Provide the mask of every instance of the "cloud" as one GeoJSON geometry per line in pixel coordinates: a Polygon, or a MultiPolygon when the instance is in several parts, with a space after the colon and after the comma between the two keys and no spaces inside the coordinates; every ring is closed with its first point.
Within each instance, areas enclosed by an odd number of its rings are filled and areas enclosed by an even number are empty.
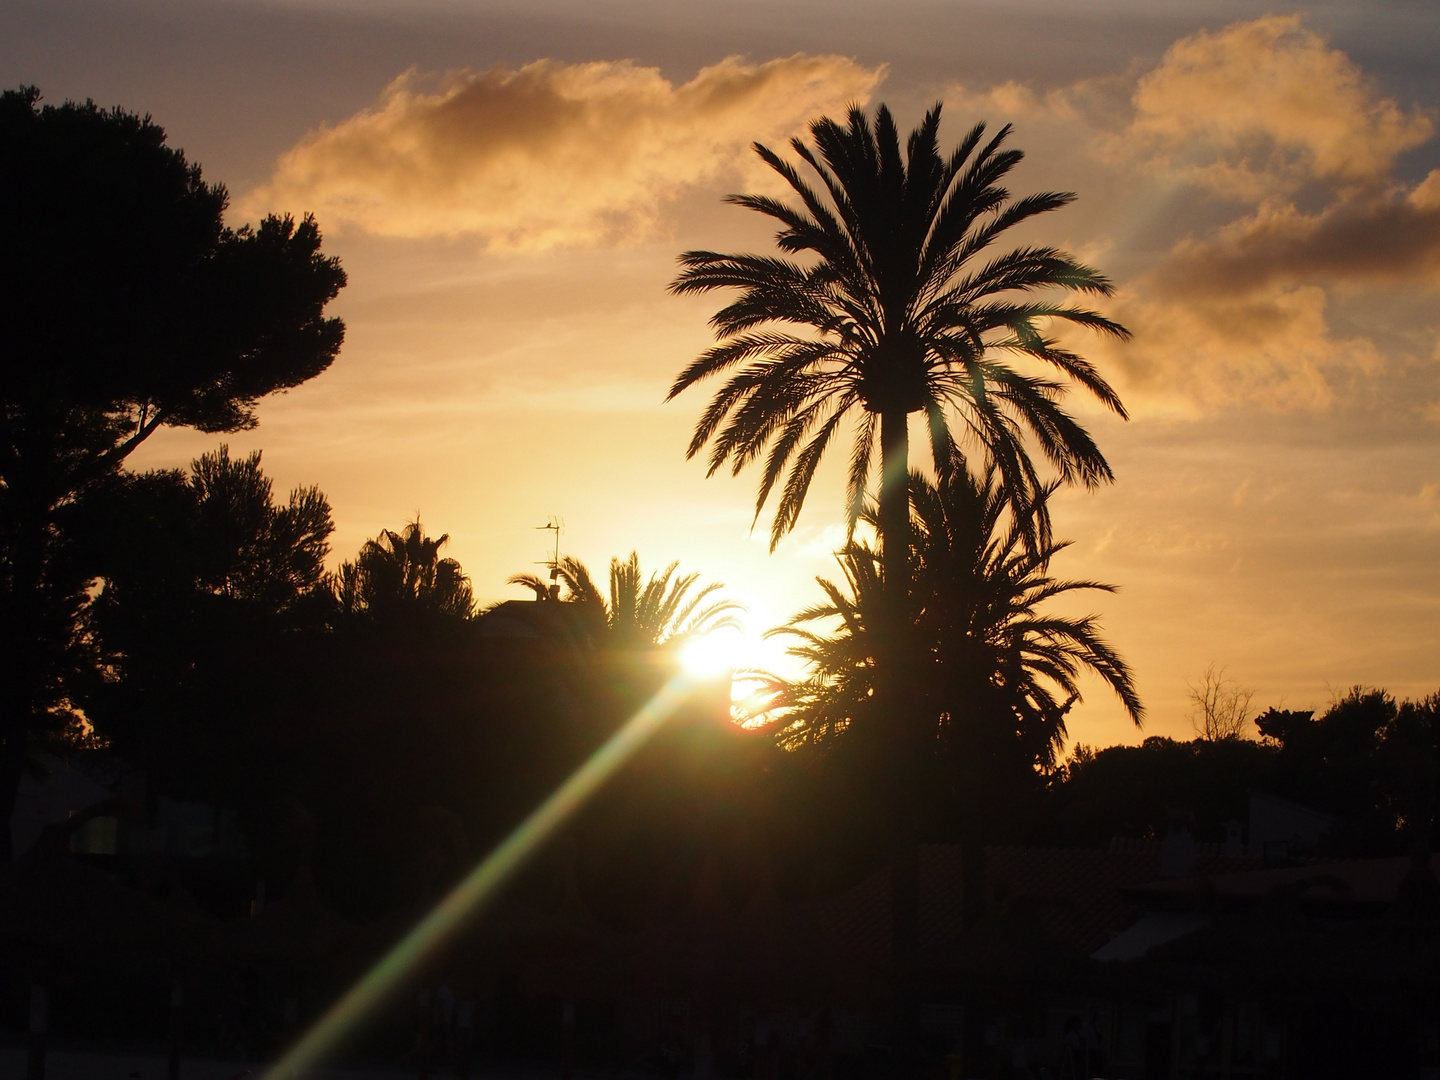
{"type": "Polygon", "coordinates": [[[1038,119],[1073,122],[1082,118],[1075,105],[1073,89],[1053,89],[1042,94],[1030,87],[1012,80],[979,91],[972,91],[963,84],[953,83],[946,87],[944,96],[947,103],[947,112],[967,116],[998,116],[1009,122],[1038,119]]]}
{"type": "Polygon", "coordinates": [[[1157,284],[1173,292],[1239,293],[1277,283],[1310,282],[1327,285],[1382,282],[1435,283],[1440,269],[1440,169],[1409,191],[1400,188],[1372,197],[1338,199],[1319,213],[1306,214],[1287,202],[1265,202],[1255,212],[1225,226],[1205,240],[1186,239],[1177,244],[1156,274],[1157,284]]]}
{"type": "Polygon", "coordinates": [[[1158,66],[1129,82],[1128,110],[1116,108],[1127,92],[1115,79],[1092,80],[1040,98],[1008,90],[1009,97],[1039,117],[1070,109],[1089,130],[1099,159],[1116,169],[1134,205],[1154,208],[1151,228],[1165,229],[1164,215],[1180,210],[1194,223],[1190,232],[1147,260],[1131,246],[1132,270],[1116,298],[1114,313],[1135,333],[1133,343],[1112,351],[1131,388],[1145,403],[1207,409],[1249,402],[1276,410],[1320,410],[1347,398],[1390,360],[1368,337],[1337,332],[1332,312],[1338,297],[1367,289],[1428,291],[1440,284],[1440,170],[1413,187],[1394,178],[1397,159],[1434,135],[1432,118],[1381,96],[1357,65],[1292,16],[1272,16],[1183,37],[1169,48],[1158,66]],[[1221,201],[1175,201],[1186,184],[1220,196],[1221,201]],[[1249,207],[1235,217],[1236,201],[1249,207]]]}
{"type": "Polygon", "coordinates": [[[356,227],[380,235],[409,237],[475,235],[494,247],[541,247],[636,238],[654,230],[663,207],[687,188],[718,181],[741,166],[750,142],[783,140],[817,115],[867,100],[886,72],[841,57],[797,55],[756,65],[732,57],[705,69],[678,87],[654,69],[627,61],[568,64],[543,59],[516,69],[465,70],[430,81],[410,71],[387,86],[377,103],[334,126],[314,130],[280,158],[271,180],[243,201],[247,213],[278,207],[315,211],[326,225],[356,227]]]}
{"type": "Polygon", "coordinates": [[[1347,185],[1377,183],[1386,177],[1400,154],[1428,140],[1435,130],[1431,118],[1418,110],[1405,111],[1392,99],[1380,97],[1359,67],[1292,16],[1271,16],[1187,36],[1170,47],[1158,67],[1140,78],[1132,96],[1134,116],[1109,149],[1173,178],[1200,183],[1237,198],[1252,200],[1294,191],[1315,179],[1347,185]]]}
{"type": "Polygon", "coordinates": [[[1248,401],[1276,411],[1321,410],[1332,404],[1341,388],[1380,369],[1383,359],[1373,343],[1364,337],[1336,338],[1327,318],[1325,290],[1313,285],[1287,286],[1272,284],[1233,294],[1213,296],[1169,295],[1140,283],[1119,290],[1115,313],[1135,334],[1131,344],[1107,347],[1108,360],[1125,372],[1127,386],[1153,405],[1178,399],[1207,410],[1248,401]]]}
{"type": "Polygon", "coordinates": [[[1395,179],[1396,160],[1434,135],[1432,117],[1383,96],[1354,62],[1293,16],[1270,16],[1186,36],[1172,44],[1158,64],[1043,90],[1008,81],[985,89],[950,86],[946,97],[967,111],[1019,123],[1042,157],[1062,161],[1092,219],[1106,222],[1105,231],[1068,240],[1090,263],[1123,267],[1110,312],[1133,331],[1133,341],[1119,344],[1064,334],[1074,347],[1119,372],[1133,407],[1189,416],[1246,402],[1277,411],[1317,411],[1374,394],[1360,385],[1396,358],[1350,328],[1335,310],[1366,289],[1425,294],[1440,285],[1440,169],[1415,186],[1395,179]]]}

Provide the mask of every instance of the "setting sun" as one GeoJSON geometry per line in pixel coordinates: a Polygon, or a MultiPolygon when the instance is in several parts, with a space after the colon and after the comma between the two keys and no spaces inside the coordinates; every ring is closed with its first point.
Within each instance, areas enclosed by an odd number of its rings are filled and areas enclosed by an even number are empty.
{"type": "Polygon", "coordinates": [[[754,645],[739,630],[729,627],[723,627],[697,637],[685,645],[682,651],[682,663],[689,674],[701,678],[712,678],[744,666],[754,645]]]}

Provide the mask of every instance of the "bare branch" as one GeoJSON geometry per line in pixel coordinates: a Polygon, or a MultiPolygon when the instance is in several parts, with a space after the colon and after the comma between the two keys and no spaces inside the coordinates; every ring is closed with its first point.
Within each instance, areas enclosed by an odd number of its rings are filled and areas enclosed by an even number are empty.
{"type": "Polygon", "coordinates": [[[1197,738],[1210,742],[1243,738],[1250,724],[1249,708],[1255,692],[1252,688],[1242,687],[1226,676],[1226,668],[1212,661],[1203,672],[1198,685],[1187,684],[1188,695],[1192,703],[1191,724],[1197,738]]]}

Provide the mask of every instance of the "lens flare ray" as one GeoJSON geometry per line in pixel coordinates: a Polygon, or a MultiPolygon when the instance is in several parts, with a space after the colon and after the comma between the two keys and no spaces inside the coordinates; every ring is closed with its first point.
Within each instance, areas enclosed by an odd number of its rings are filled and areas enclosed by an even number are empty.
{"type": "Polygon", "coordinates": [[[619,767],[643,745],[689,697],[697,684],[695,679],[679,676],[670,680],[503,841],[364,976],[347,991],[266,1074],[262,1080],[300,1080],[311,1073],[382,1001],[387,993],[491,899],[498,889],[619,767]]]}

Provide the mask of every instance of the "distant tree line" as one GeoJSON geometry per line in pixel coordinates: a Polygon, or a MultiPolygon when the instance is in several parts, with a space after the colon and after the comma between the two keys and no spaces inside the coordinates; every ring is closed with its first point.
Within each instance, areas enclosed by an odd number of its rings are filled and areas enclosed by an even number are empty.
{"type": "Polygon", "coordinates": [[[1336,816],[1340,822],[1312,854],[1354,857],[1388,855],[1433,848],[1437,784],[1440,780],[1440,693],[1401,701],[1381,689],[1356,686],[1320,712],[1268,708],[1253,718],[1260,738],[1226,737],[1185,742],[1153,735],[1139,745],[1096,749],[1081,744],[1048,779],[1051,843],[1100,846],[1111,836],[1162,836],[1170,813],[1192,814],[1198,840],[1222,841],[1228,821],[1246,822],[1251,790],[1278,795],[1336,816]]]}
{"type": "MultiPolygon", "coordinates": [[[[276,808],[298,799],[316,816],[321,836],[318,871],[327,896],[351,915],[373,917],[413,899],[430,871],[417,866],[414,828],[428,806],[456,815],[472,845],[494,843],[587,756],[657,687],[668,671],[645,656],[666,644],[665,630],[714,625],[734,604],[684,602],[694,577],[675,578],[673,567],[644,583],[636,561],[615,564],[618,605],[585,595],[572,603],[579,635],[545,634],[537,639],[488,636],[463,569],[417,521],[366,542],[355,557],[326,572],[332,517],[325,495],[311,486],[277,499],[256,452],[237,460],[223,446],[181,470],[119,475],[84,501],[95,576],[84,619],[100,663],[92,677],[73,686],[92,749],[146,770],[153,785],[172,796],[239,807],[261,858],[281,882],[295,853],[274,830],[276,808]]],[[[608,907],[646,911],[644,898],[626,895],[608,907]]],[[[683,791],[700,790],[693,761],[683,791]]],[[[463,870],[452,851],[444,878],[463,870]]],[[[568,565],[578,582],[589,573],[572,559],[568,565]]]]}

